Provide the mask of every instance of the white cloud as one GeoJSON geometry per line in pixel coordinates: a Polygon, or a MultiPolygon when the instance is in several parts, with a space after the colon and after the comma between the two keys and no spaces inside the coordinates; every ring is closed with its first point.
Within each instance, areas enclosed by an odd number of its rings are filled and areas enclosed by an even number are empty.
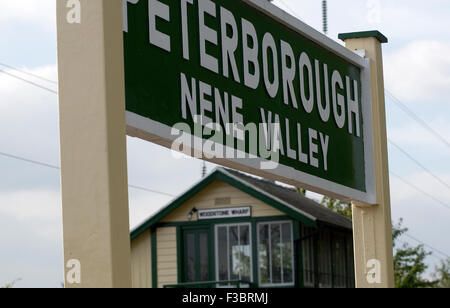
{"type": "Polygon", "coordinates": [[[56,0],[22,0],[6,1],[0,1],[0,23],[7,25],[15,23],[32,23],[36,25],[40,25],[50,29],[53,28],[56,23],[56,0]]]}
{"type": "MultiPolygon", "coordinates": [[[[56,95],[11,77],[5,74],[0,73],[0,91],[1,95],[0,108],[0,151],[7,152],[13,154],[47,162],[51,164],[58,164],[59,158],[58,106],[56,95]]],[[[29,70],[25,68],[22,69],[42,77],[57,81],[57,71],[56,66],[47,66],[29,70]]],[[[54,90],[57,90],[55,85],[40,80],[18,72],[17,71],[7,70],[7,72],[48,87],[54,90]]]]}
{"type": "Polygon", "coordinates": [[[450,3],[446,0],[431,0],[427,1],[413,0],[398,0],[394,1],[388,0],[381,0],[381,9],[382,15],[380,27],[391,40],[391,43],[396,43],[399,41],[407,41],[430,38],[443,40],[450,38],[450,29],[448,26],[448,12],[450,3]]]}
{"type": "MultiPolygon", "coordinates": [[[[388,137],[396,143],[409,147],[427,149],[433,148],[436,151],[440,152],[444,155],[450,154],[450,149],[446,146],[430,132],[416,123],[416,122],[411,121],[406,123],[397,123],[397,125],[391,127],[388,131],[388,137]]],[[[450,140],[450,124],[446,118],[442,115],[438,115],[434,121],[428,122],[428,125],[440,135],[447,140],[450,140]]]]}
{"type": "Polygon", "coordinates": [[[56,191],[46,190],[22,190],[24,191],[4,192],[0,193],[0,245],[1,249],[0,258],[0,285],[18,278],[22,279],[17,286],[28,287],[36,286],[49,287],[59,287],[62,280],[62,226],[60,193],[56,191]]]}
{"type": "MultiPolygon", "coordinates": [[[[406,181],[414,185],[423,191],[444,203],[450,205],[450,190],[426,173],[420,172],[421,173],[416,173],[403,177],[406,181]]],[[[442,209],[442,205],[431,199],[396,177],[392,177],[391,180],[392,198],[393,202],[399,202],[397,203],[407,204],[416,198],[422,200],[425,198],[430,206],[436,206],[442,209]]],[[[440,174],[439,176],[445,183],[450,183],[450,174],[440,174]]],[[[448,213],[450,216],[450,208],[448,213]]]]}
{"type": "Polygon", "coordinates": [[[445,104],[449,102],[448,97],[450,97],[450,59],[447,54],[450,54],[450,43],[441,41],[414,41],[393,53],[386,56],[385,66],[386,80],[387,87],[401,99],[414,101],[421,100],[428,102],[435,100],[440,103],[445,104]]]}
{"type": "MultiPolygon", "coordinates": [[[[396,177],[391,177],[391,196],[392,218],[395,224],[401,218],[405,219],[403,226],[409,228],[409,234],[416,237],[425,243],[450,255],[450,248],[446,234],[450,234],[450,224],[448,223],[450,215],[450,210],[416,190],[396,177]]],[[[450,205],[450,194],[449,190],[425,173],[415,173],[408,176],[404,176],[404,179],[431,195],[445,204],[450,205]]],[[[440,177],[449,184],[450,181],[450,174],[441,174],[440,177]]],[[[414,245],[418,245],[418,243],[405,237],[403,239],[414,245]]],[[[427,263],[432,264],[436,262],[435,258],[428,258],[427,263]]],[[[438,254],[434,253],[434,257],[441,258],[445,258],[438,254]]],[[[425,250],[430,250],[427,246],[425,250]]],[[[435,269],[432,266],[430,270],[435,269]]]]}
{"type": "Polygon", "coordinates": [[[32,221],[53,222],[57,221],[60,217],[59,213],[61,209],[61,200],[59,192],[36,190],[31,190],[27,191],[4,192],[0,196],[0,211],[2,216],[8,216],[13,218],[22,223],[28,223],[32,221]]]}
{"type": "Polygon", "coordinates": [[[130,229],[133,229],[153,215],[162,207],[168,204],[173,198],[166,196],[159,195],[155,194],[150,194],[147,192],[130,189],[129,197],[130,211],[130,229]]]}

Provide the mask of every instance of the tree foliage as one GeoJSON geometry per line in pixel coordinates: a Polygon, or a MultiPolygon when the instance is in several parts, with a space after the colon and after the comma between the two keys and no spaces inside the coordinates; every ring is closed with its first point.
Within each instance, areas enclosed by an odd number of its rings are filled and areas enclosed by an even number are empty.
{"type": "Polygon", "coordinates": [[[440,265],[435,269],[435,273],[432,277],[438,281],[437,286],[439,288],[450,288],[450,258],[445,259],[447,260],[442,260],[440,265]]]}
{"type": "Polygon", "coordinates": [[[352,219],[352,208],[351,204],[343,202],[339,200],[324,196],[321,202],[321,204],[334,211],[340,214],[349,218],[350,219],[352,219]]]}
{"type": "Polygon", "coordinates": [[[401,219],[397,226],[393,226],[393,239],[395,252],[394,257],[394,268],[395,288],[429,288],[436,287],[439,281],[435,280],[430,280],[423,278],[424,275],[428,267],[425,262],[425,259],[432,254],[425,250],[423,245],[419,245],[414,247],[406,243],[399,245],[399,238],[409,230],[406,228],[402,227],[403,222],[401,219]]]}
{"type": "Polygon", "coordinates": [[[296,190],[297,192],[304,196],[306,196],[306,191],[307,193],[306,189],[300,188],[297,187],[296,190]]]}

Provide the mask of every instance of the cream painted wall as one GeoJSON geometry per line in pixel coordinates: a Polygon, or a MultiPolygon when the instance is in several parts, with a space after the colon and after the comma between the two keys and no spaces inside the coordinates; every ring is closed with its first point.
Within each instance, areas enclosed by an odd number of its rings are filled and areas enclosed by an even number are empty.
{"type": "MultiPolygon", "coordinates": [[[[240,190],[231,186],[223,181],[216,180],[193,197],[162,220],[162,222],[181,222],[188,221],[188,214],[194,207],[199,210],[204,209],[224,208],[244,206],[252,206],[252,217],[277,216],[285,215],[284,213],[268,205],[240,190]],[[230,204],[216,204],[216,198],[230,198],[230,204]]],[[[197,221],[197,217],[195,214],[192,221],[197,221]]]]}
{"type": "Polygon", "coordinates": [[[165,227],[163,228],[157,228],[157,278],[158,288],[161,288],[165,285],[172,284],[177,284],[177,250],[176,227],[165,227]]]}
{"type": "Polygon", "coordinates": [[[152,279],[151,272],[152,274],[151,264],[152,266],[151,257],[151,235],[150,231],[146,231],[138,237],[131,242],[131,262],[132,288],[152,288],[152,279]]]}

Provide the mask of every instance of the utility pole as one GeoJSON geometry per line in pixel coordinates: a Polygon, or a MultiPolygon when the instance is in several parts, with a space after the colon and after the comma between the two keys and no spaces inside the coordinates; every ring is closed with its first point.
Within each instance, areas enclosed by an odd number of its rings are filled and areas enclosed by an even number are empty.
{"type": "Polygon", "coordinates": [[[202,168],[202,178],[206,177],[207,173],[207,168],[206,163],[207,162],[203,161],[202,168]]]}
{"type": "Polygon", "coordinates": [[[327,0],[323,0],[322,3],[322,8],[323,26],[323,32],[326,36],[328,32],[328,15],[327,0]]]}

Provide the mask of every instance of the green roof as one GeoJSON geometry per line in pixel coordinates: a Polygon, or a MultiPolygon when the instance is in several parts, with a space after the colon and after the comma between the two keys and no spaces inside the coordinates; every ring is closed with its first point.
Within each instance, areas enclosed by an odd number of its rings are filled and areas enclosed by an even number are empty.
{"type": "Polygon", "coordinates": [[[147,230],[151,228],[174,210],[183,204],[215,180],[220,180],[242,191],[263,202],[276,208],[287,215],[310,226],[317,227],[317,222],[321,222],[343,228],[348,229],[352,228],[351,221],[345,217],[307,198],[288,187],[278,185],[273,182],[246,175],[240,172],[227,169],[221,167],[216,169],[209,175],[197,183],[166,206],[132,231],[131,236],[132,240],[147,230]]]}
{"type": "Polygon", "coordinates": [[[376,30],[372,30],[374,31],[353,32],[347,33],[343,33],[338,35],[338,38],[342,40],[360,38],[374,37],[380,41],[380,43],[388,43],[388,38],[385,36],[380,32],[376,30]]]}

